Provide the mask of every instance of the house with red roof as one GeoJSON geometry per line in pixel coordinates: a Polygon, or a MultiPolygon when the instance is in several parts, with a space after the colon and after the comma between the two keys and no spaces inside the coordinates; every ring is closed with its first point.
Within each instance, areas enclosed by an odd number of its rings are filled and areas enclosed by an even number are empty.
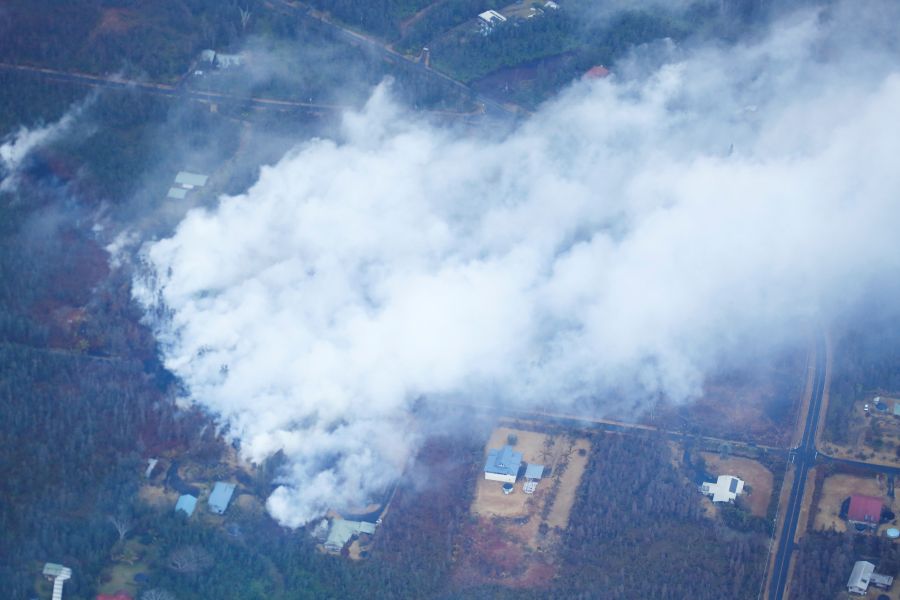
{"type": "Polygon", "coordinates": [[[113,594],[99,594],[96,596],[96,600],[133,600],[132,596],[125,592],[120,590],[113,594]]]}
{"type": "Polygon", "coordinates": [[[609,76],[610,72],[605,66],[601,65],[596,65],[584,73],[583,78],[587,80],[600,79],[604,78],[609,76]]]}
{"type": "Polygon", "coordinates": [[[880,523],[883,506],[882,500],[876,497],[861,495],[853,495],[851,496],[847,515],[847,520],[852,524],[863,525],[874,528],[880,523]]]}

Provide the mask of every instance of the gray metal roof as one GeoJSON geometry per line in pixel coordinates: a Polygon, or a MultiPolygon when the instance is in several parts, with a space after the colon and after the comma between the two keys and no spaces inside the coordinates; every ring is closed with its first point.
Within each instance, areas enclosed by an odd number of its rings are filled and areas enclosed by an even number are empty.
{"type": "Polygon", "coordinates": [[[507,445],[500,449],[490,449],[488,455],[484,470],[485,472],[516,476],[522,461],[522,453],[515,451],[511,446],[507,445]]]}
{"type": "Polygon", "coordinates": [[[180,496],[175,506],[176,512],[180,510],[190,516],[193,514],[197,503],[197,498],[192,495],[187,494],[180,496]]]}
{"type": "Polygon", "coordinates": [[[213,490],[209,497],[208,502],[211,511],[217,514],[223,514],[227,508],[236,486],[234,484],[223,482],[216,482],[213,490]]]}
{"type": "Polygon", "coordinates": [[[525,479],[541,479],[544,469],[544,465],[532,464],[528,464],[526,468],[525,475],[525,479]]]}
{"type": "Polygon", "coordinates": [[[66,574],[71,575],[71,569],[68,568],[60,564],[54,563],[46,563],[43,569],[43,575],[50,577],[55,577],[66,574]]]}
{"type": "Polygon", "coordinates": [[[177,172],[175,179],[176,184],[198,187],[201,187],[205,185],[208,179],[208,175],[194,173],[185,171],[177,172]]]}
{"type": "Polygon", "coordinates": [[[186,196],[188,190],[178,187],[171,187],[168,191],[167,198],[174,199],[184,199],[186,196]]]}
{"type": "Polygon", "coordinates": [[[847,584],[847,588],[852,588],[865,590],[868,586],[875,567],[872,563],[865,561],[857,561],[854,566],[847,584]]]}
{"type": "Polygon", "coordinates": [[[361,533],[374,534],[376,528],[375,524],[363,521],[353,521],[342,519],[333,519],[325,544],[327,548],[336,551],[340,550],[353,536],[361,533]]]}

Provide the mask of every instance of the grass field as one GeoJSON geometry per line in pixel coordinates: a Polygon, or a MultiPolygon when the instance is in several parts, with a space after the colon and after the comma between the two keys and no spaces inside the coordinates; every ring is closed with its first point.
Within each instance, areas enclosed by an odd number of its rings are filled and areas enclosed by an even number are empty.
{"type": "Polygon", "coordinates": [[[515,448],[523,454],[523,461],[545,465],[545,475],[532,495],[522,492],[522,481],[518,481],[512,494],[503,494],[501,482],[485,480],[480,474],[470,512],[477,519],[471,527],[472,548],[458,568],[457,578],[468,583],[498,583],[511,587],[527,587],[545,585],[555,575],[554,557],[561,530],[567,527],[579,484],[587,464],[590,448],[588,440],[564,435],[552,435],[523,429],[528,425],[511,423],[493,431],[484,449],[485,457],[489,449],[503,447],[513,435],[516,439],[515,448]],[[485,573],[494,574],[486,578],[485,573]]]}

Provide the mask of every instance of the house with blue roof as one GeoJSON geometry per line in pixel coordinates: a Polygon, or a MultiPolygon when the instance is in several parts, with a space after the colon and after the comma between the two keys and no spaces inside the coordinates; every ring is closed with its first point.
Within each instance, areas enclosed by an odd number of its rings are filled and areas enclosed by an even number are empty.
{"type": "Polygon", "coordinates": [[[512,446],[507,445],[502,448],[489,450],[487,459],[484,470],[484,475],[486,480],[499,481],[507,483],[515,483],[522,460],[523,456],[521,452],[515,451],[512,446]]]}
{"type": "Polygon", "coordinates": [[[216,482],[213,490],[209,497],[208,502],[209,507],[212,512],[220,515],[224,513],[229,504],[235,489],[235,484],[223,482],[216,482]]]}

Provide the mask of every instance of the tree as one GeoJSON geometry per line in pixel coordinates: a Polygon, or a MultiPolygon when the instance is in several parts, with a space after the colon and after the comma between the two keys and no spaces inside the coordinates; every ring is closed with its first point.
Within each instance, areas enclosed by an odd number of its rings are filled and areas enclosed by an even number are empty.
{"type": "Polygon", "coordinates": [[[197,573],[207,569],[213,564],[212,556],[204,549],[195,545],[183,546],[173,551],[169,557],[169,567],[173,570],[180,573],[197,573]]]}
{"type": "Polygon", "coordinates": [[[245,32],[251,16],[250,10],[243,8],[239,8],[241,25],[242,27],[242,32],[245,32]]]}
{"type": "Polygon", "coordinates": [[[115,516],[111,515],[107,518],[116,530],[119,536],[119,541],[122,541],[131,530],[133,528],[133,524],[130,518],[126,516],[115,516]]]}

